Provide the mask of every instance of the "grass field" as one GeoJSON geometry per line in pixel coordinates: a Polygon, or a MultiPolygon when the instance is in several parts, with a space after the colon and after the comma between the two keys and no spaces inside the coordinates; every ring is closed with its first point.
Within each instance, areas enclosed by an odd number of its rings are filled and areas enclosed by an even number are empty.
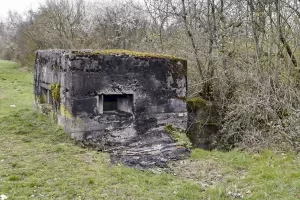
{"type": "Polygon", "coordinates": [[[235,199],[239,198],[248,199],[300,199],[300,156],[292,153],[276,153],[267,150],[260,154],[254,154],[236,151],[226,152],[194,150],[190,159],[178,162],[170,163],[170,169],[165,171],[156,170],[142,171],[133,169],[120,165],[110,165],[108,154],[82,148],[78,146],[63,132],[61,128],[33,110],[33,74],[25,70],[21,70],[16,63],[5,61],[0,61],[0,195],[4,194],[10,199],[129,199],[235,199]]]}

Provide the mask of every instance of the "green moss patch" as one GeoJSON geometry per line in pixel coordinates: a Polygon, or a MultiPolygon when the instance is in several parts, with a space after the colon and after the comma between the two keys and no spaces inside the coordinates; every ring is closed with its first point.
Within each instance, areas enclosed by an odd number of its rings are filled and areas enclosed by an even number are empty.
{"type": "Polygon", "coordinates": [[[60,111],[61,115],[66,117],[70,119],[74,118],[73,117],[71,113],[66,107],[64,104],[61,104],[60,107],[60,111]]]}
{"type": "Polygon", "coordinates": [[[182,61],[186,61],[185,59],[178,57],[170,55],[161,54],[151,53],[139,52],[121,49],[110,49],[108,50],[104,50],[86,51],[72,51],[72,54],[79,55],[79,56],[92,55],[127,55],[142,58],[161,58],[173,60],[182,61]]]}
{"type": "Polygon", "coordinates": [[[172,138],[175,140],[176,140],[177,144],[184,146],[188,148],[191,148],[192,146],[192,144],[186,134],[186,132],[180,129],[176,128],[169,124],[165,126],[165,130],[169,133],[170,133],[172,138]]]}
{"type": "Polygon", "coordinates": [[[204,108],[208,105],[207,104],[206,100],[202,99],[204,98],[196,97],[191,98],[187,99],[188,108],[192,110],[192,111],[196,111],[204,108]]]}
{"type": "Polygon", "coordinates": [[[179,96],[176,98],[185,102],[187,101],[187,97],[185,96],[179,96]]]}
{"type": "Polygon", "coordinates": [[[50,85],[51,91],[52,96],[55,101],[60,102],[60,84],[58,83],[56,84],[52,84],[50,85]]]}

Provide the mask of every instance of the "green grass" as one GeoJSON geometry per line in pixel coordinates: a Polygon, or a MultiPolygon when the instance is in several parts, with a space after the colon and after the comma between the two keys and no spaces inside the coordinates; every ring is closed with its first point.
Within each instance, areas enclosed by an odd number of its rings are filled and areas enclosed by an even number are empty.
{"type": "Polygon", "coordinates": [[[266,150],[263,153],[257,154],[237,151],[225,152],[212,151],[210,152],[198,149],[192,152],[191,158],[182,163],[176,163],[172,170],[189,180],[200,181],[200,184],[207,188],[207,193],[214,197],[221,195],[228,196],[229,191],[230,192],[243,195],[245,199],[300,199],[300,160],[299,156],[293,153],[276,153],[266,150]]]}
{"type": "Polygon", "coordinates": [[[0,60],[0,193],[10,197],[7,199],[232,199],[242,194],[245,199],[300,199],[300,157],[292,153],[281,154],[268,151],[258,154],[253,154],[236,151],[226,152],[194,150],[190,159],[183,161],[175,162],[170,164],[170,170],[166,171],[153,170],[145,171],[136,170],[120,165],[112,165],[109,161],[109,155],[77,146],[68,137],[61,128],[42,115],[37,113],[33,109],[33,74],[19,69],[16,63],[0,60]]]}

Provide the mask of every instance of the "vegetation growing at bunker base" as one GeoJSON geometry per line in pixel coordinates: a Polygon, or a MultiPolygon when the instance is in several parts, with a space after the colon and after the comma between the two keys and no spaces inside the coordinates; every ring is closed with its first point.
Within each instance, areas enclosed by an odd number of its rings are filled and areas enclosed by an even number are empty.
{"type": "Polygon", "coordinates": [[[47,103],[43,103],[45,104],[40,104],[40,108],[43,114],[49,116],[51,116],[52,110],[52,105],[47,103]]]}
{"type": "Polygon", "coordinates": [[[42,95],[38,95],[37,98],[38,103],[41,104],[47,103],[47,96],[44,94],[40,94],[42,95]]]}
{"type": "Polygon", "coordinates": [[[165,129],[177,143],[179,145],[186,146],[184,147],[191,148],[192,146],[192,144],[186,134],[186,132],[180,129],[176,128],[169,124],[165,126],[165,129]]]}

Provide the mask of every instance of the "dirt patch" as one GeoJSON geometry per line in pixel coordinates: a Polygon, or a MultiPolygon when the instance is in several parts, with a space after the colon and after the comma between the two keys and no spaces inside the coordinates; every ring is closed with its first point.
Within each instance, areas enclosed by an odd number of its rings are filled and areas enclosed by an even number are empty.
{"type": "Polygon", "coordinates": [[[230,173],[230,169],[225,166],[221,163],[216,160],[212,159],[199,160],[187,159],[188,160],[184,160],[177,162],[173,162],[169,164],[170,172],[171,173],[176,176],[192,181],[202,186],[203,188],[212,187],[219,183],[224,182],[229,179],[233,176],[240,177],[244,177],[246,172],[247,171],[240,171],[239,173],[235,173],[234,175],[230,173]]]}

